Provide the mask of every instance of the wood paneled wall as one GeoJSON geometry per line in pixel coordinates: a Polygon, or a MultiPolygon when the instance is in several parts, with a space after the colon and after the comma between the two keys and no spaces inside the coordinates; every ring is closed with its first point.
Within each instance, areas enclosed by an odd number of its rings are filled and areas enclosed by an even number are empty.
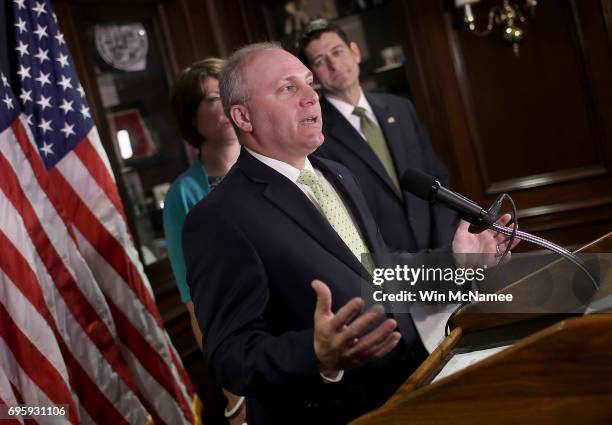
{"type": "MultiPolygon", "coordinates": [[[[403,43],[408,61],[407,66],[417,109],[429,129],[434,144],[451,168],[453,187],[487,206],[500,193],[508,191],[518,203],[522,228],[564,244],[580,245],[612,229],[612,55],[610,2],[603,0],[539,0],[536,18],[525,26],[526,36],[517,59],[497,32],[483,38],[472,35],[462,26],[460,13],[442,1],[395,1],[397,24],[404,28],[403,43]]],[[[490,7],[499,1],[488,0],[475,5],[474,9],[482,26],[490,7]]]]}

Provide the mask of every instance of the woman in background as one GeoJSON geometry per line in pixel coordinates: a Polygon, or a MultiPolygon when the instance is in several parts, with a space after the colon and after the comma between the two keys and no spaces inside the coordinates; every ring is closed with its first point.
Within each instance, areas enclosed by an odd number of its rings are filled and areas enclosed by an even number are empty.
{"type": "MultiPolygon", "coordinates": [[[[165,235],[171,264],[181,297],[181,301],[185,304],[190,316],[192,328],[198,344],[202,349],[202,335],[196,320],[188,286],[186,280],[186,273],[182,245],[182,231],[185,218],[189,211],[217,185],[237,160],[240,149],[234,129],[224,113],[219,95],[218,76],[224,61],[217,58],[208,58],[197,62],[186,68],[178,75],[171,93],[171,107],[182,136],[187,142],[198,150],[198,156],[189,168],[174,181],[167,194],[164,202],[163,217],[165,235]]],[[[243,424],[245,416],[244,398],[223,390],[228,400],[225,416],[229,418],[230,424],[243,424]]]]}

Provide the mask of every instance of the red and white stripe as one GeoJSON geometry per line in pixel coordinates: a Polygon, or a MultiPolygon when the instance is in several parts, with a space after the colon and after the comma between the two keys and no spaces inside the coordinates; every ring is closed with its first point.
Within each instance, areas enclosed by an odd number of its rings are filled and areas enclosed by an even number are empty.
{"type": "MultiPolygon", "coordinates": [[[[0,404],[7,407],[12,406],[16,406],[22,404],[20,395],[15,394],[15,390],[4,370],[0,365],[0,404]]],[[[8,425],[24,425],[24,420],[20,417],[16,417],[13,419],[4,419],[4,422],[8,425]]]]}
{"type": "MultiPolygon", "coordinates": [[[[24,296],[25,301],[37,306],[38,311],[44,317],[59,343],[64,359],[70,372],[72,389],[81,399],[80,406],[89,411],[90,416],[96,419],[95,423],[107,423],[110,419],[114,423],[143,423],[146,417],[146,412],[133,391],[133,384],[127,385],[113,368],[118,368],[131,383],[131,376],[113,339],[104,341],[104,325],[99,319],[83,324],[83,319],[77,320],[73,314],[83,307],[82,303],[68,306],[64,300],[65,290],[55,287],[62,282],[53,281],[48,273],[47,268],[36,252],[46,248],[34,246],[29,238],[20,236],[27,233],[26,227],[16,209],[5,216],[6,233],[0,233],[0,248],[6,255],[7,261],[0,260],[0,267],[24,296]],[[101,342],[105,344],[103,354],[95,344],[101,342]],[[85,334],[84,324],[89,334],[85,334]]],[[[0,192],[0,203],[10,204],[0,192]]],[[[98,302],[105,304],[101,297],[98,302]]]]}
{"type": "MultiPolygon", "coordinates": [[[[188,423],[194,420],[190,407],[193,389],[176,353],[169,340],[154,302],[151,289],[130,238],[115,186],[100,188],[99,182],[110,184],[113,180],[107,168],[108,162],[85,155],[100,152],[96,146],[97,134],[94,130],[90,135],[95,141],[84,140],[77,148],[79,154],[71,152],[49,174],[56,205],[61,205],[74,226],[80,249],[110,304],[113,317],[117,324],[124,354],[131,367],[137,386],[145,397],[144,403],[152,414],[167,423],[188,423]],[[90,168],[99,174],[105,170],[109,175],[93,178],[90,168]],[[142,371],[136,371],[136,361],[142,371]],[[161,391],[151,391],[159,385],[161,391]],[[91,143],[90,148],[79,147],[91,143]],[[87,163],[83,162],[82,158],[87,158],[87,163]],[[151,379],[158,384],[153,385],[151,379]]],[[[35,172],[43,173],[42,162],[37,166],[32,160],[35,172]]],[[[21,149],[28,150],[26,140],[22,138],[21,149]]],[[[31,151],[35,147],[30,143],[31,151]]]]}
{"type": "Polygon", "coordinates": [[[70,388],[67,371],[58,345],[51,330],[33,306],[27,302],[20,303],[19,293],[12,284],[10,280],[0,270],[0,281],[2,285],[0,296],[0,366],[9,373],[8,378],[13,385],[20,389],[24,404],[31,406],[50,406],[62,404],[69,404],[69,416],[62,423],[78,424],[78,418],[74,398],[70,388]],[[21,313],[14,310],[21,309],[21,313]]]}
{"type": "MultiPolygon", "coordinates": [[[[39,353],[56,368],[56,375],[64,377],[63,384],[59,381],[58,385],[68,387],[78,401],[82,423],[144,423],[146,412],[138,399],[131,372],[116,343],[117,334],[110,311],[92,275],[69,235],[66,227],[45,195],[45,171],[22,122],[15,124],[0,135],[0,168],[3,178],[0,182],[1,233],[0,244],[3,255],[0,261],[2,288],[0,299],[12,320],[19,320],[17,339],[9,332],[10,340],[3,336],[7,348],[17,349],[17,353],[22,354],[22,346],[28,347],[33,353],[39,353]],[[24,318],[11,312],[18,305],[18,312],[29,312],[24,318]],[[41,317],[42,321],[33,322],[32,317],[41,317]],[[45,338],[38,336],[41,331],[45,338]]],[[[22,369],[33,383],[37,385],[44,368],[22,369]]],[[[56,395],[56,387],[38,386],[49,400],[56,395]]],[[[22,378],[13,384],[22,390],[22,378]]],[[[20,357],[13,357],[12,366],[19,362],[20,357]]],[[[28,390],[28,401],[36,402],[28,390]]]]}
{"type": "Polygon", "coordinates": [[[71,206],[67,209],[80,250],[91,269],[108,301],[119,332],[119,337],[125,348],[124,354],[131,365],[137,385],[145,397],[148,406],[154,410],[165,423],[193,422],[194,418],[190,406],[194,391],[165,331],[153,297],[153,293],[129,234],[117,190],[107,161],[98,157],[100,151],[97,131],[93,129],[88,136],[51,171],[51,177],[63,200],[62,204],[71,206]]]}

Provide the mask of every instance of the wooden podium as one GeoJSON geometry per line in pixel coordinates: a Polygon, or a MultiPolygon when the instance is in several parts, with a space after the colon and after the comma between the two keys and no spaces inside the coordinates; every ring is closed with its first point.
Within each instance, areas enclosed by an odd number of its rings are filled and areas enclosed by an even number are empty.
{"type": "MultiPolygon", "coordinates": [[[[612,424],[612,313],[584,315],[527,313],[519,314],[486,313],[486,304],[476,303],[465,307],[451,320],[451,333],[382,407],[352,421],[351,425],[428,424],[475,425],[480,424],[556,424],[612,424]],[[514,342],[509,347],[479,362],[435,382],[429,383],[452,353],[464,347],[475,350],[509,340],[514,342]]],[[[502,291],[514,293],[536,284],[543,273],[562,273],[566,265],[561,261],[556,261],[514,283],[502,291]]],[[[612,253],[612,232],[579,250],[584,253],[612,253]]],[[[601,277],[597,298],[612,295],[612,268],[608,268],[601,277]]]]}

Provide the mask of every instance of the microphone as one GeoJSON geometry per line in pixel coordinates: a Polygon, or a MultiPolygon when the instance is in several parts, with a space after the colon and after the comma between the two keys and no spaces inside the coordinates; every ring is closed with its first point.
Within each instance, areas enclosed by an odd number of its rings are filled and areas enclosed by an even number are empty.
{"type": "Polygon", "coordinates": [[[459,217],[477,226],[487,228],[491,227],[495,221],[496,216],[469,199],[444,187],[435,177],[420,171],[412,169],[407,169],[404,173],[401,179],[401,188],[420,198],[433,203],[439,202],[452,209],[458,213],[459,217]]]}
{"type": "Polygon", "coordinates": [[[463,196],[444,187],[435,177],[420,171],[412,169],[407,169],[402,176],[400,186],[405,190],[420,198],[433,203],[439,202],[452,209],[458,213],[459,217],[482,229],[492,229],[507,236],[515,235],[519,239],[535,244],[557,253],[573,263],[588,276],[596,291],[598,287],[597,282],[585,266],[582,260],[573,253],[562,247],[547,240],[520,230],[510,228],[496,223],[496,216],[503,198],[498,198],[489,210],[484,209],[474,202],[463,196]]]}

